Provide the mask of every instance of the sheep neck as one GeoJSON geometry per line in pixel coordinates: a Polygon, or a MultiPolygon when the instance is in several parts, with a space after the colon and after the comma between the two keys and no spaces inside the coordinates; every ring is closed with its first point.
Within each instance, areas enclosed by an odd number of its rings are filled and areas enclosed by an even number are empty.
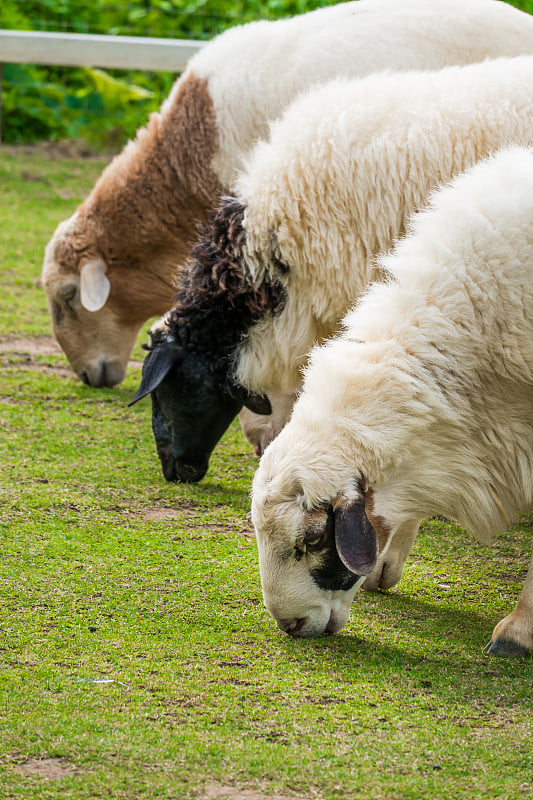
{"type": "Polygon", "coordinates": [[[244,267],[243,248],[245,237],[243,226],[244,206],[232,199],[227,199],[211,216],[204,228],[203,235],[193,249],[187,266],[178,280],[177,304],[169,314],[169,327],[177,343],[210,363],[212,369],[220,369],[228,380],[234,381],[233,369],[240,349],[247,337],[251,327],[269,314],[274,314],[282,308],[285,301],[285,288],[266,272],[258,285],[254,283],[244,267]]]}
{"type": "Polygon", "coordinates": [[[153,113],[149,122],[108,166],[80,211],[93,234],[93,239],[106,262],[123,275],[126,292],[128,276],[135,272],[137,279],[143,278],[146,284],[140,295],[144,304],[154,295],[156,308],[148,310],[152,313],[162,313],[170,307],[174,288],[174,276],[185,260],[195,236],[197,223],[206,220],[209,210],[222,193],[222,187],[210,164],[219,146],[215,114],[207,83],[188,72],[176,85],[160,113],[153,113]]]}

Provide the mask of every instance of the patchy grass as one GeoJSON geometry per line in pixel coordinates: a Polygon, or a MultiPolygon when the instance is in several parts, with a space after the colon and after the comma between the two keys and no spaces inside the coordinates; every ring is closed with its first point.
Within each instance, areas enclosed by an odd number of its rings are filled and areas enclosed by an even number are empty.
{"type": "Polygon", "coordinates": [[[486,800],[531,797],[533,790],[531,660],[504,662],[482,654],[494,624],[514,607],[527,566],[532,522],[527,519],[486,549],[451,523],[434,521],[424,526],[400,585],[388,593],[358,595],[350,622],[340,635],[314,640],[293,640],[278,632],[262,604],[254,538],[248,518],[250,484],[256,461],[235,422],[217,448],[207,478],[197,486],[169,485],[162,478],[151,433],[148,402],[126,409],[141,375],[138,363],[120,388],[93,391],[73,378],[62,355],[53,348],[43,291],[37,286],[43,248],[58,221],[71,214],[103,168],[103,162],[5,148],[0,151],[0,283],[3,299],[0,311],[0,540],[0,782],[3,798],[73,798],[277,800],[300,798],[382,800],[486,800]]]}

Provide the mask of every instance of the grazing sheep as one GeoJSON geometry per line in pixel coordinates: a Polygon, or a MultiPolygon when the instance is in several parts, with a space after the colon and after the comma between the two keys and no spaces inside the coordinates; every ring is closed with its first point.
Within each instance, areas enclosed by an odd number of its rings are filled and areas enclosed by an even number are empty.
{"type": "MultiPolygon", "coordinates": [[[[533,504],[533,150],[516,148],[504,151],[478,165],[433,196],[430,207],[414,219],[409,235],[380,264],[388,281],[374,285],[346,319],[344,333],[313,352],[303,388],[288,424],[264,454],[253,484],[252,518],[256,527],[264,600],[280,628],[295,636],[312,636],[344,626],[355,590],[378,561],[396,548],[396,539],[421,518],[438,514],[454,519],[484,541],[533,504]]],[[[517,609],[496,626],[488,651],[498,655],[522,655],[533,650],[533,559],[517,609]]]]}
{"type": "Polygon", "coordinates": [[[277,117],[302,90],[338,75],[362,75],[385,68],[436,69],[450,63],[471,63],[487,57],[533,53],[533,18],[497,0],[361,0],[318,10],[292,19],[253,23],[235,28],[218,37],[193,58],[160,110],[105,170],[89,196],[70,219],[60,224],[46,250],[43,274],[55,334],[77,375],[91,386],[113,385],[122,381],[139,328],[149,318],[170,309],[174,293],[173,276],[187,254],[199,220],[204,220],[225,189],[230,188],[243,152],[267,132],[268,121],[277,117]]]}
{"type": "Polygon", "coordinates": [[[271,141],[257,144],[246,172],[239,178],[237,197],[227,197],[213,215],[179,280],[177,305],[157,327],[143,370],[143,379],[135,400],[151,392],[159,419],[158,434],[165,440],[162,463],[166,478],[197,481],[205,474],[211,450],[241,404],[268,414],[267,392],[296,390],[312,344],[332,335],[355,298],[377,274],[374,257],[403,232],[408,215],[425,201],[430,190],[506,143],[533,144],[533,57],[521,57],[429,72],[381,74],[357,80],[337,80],[298,99],[272,127],[271,141]]]}

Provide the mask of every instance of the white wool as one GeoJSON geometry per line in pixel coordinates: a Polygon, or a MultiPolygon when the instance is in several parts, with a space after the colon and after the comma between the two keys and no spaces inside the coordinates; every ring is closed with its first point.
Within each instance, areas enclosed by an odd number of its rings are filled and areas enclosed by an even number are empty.
{"type": "Polygon", "coordinates": [[[533,18],[498,0],[355,0],[276,22],[256,22],[234,28],[219,36],[191,60],[189,68],[198,77],[208,79],[220,132],[220,149],[213,164],[223,186],[229,186],[235,177],[236,157],[250,148],[253,142],[268,135],[268,121],[278,117],[299,92],[338,76],[356,77],[387,69],[438,69],[450,64],[466,64],[481,61],[488,57],[513,56],[533,53],[533,18]],[[246,108],[246,114],[235,114],[235,100],[240,108],[246,108]]]}
{"type": "Polygon", "coordinates": [[[484,540],[533,504],[533,204],[533,150],[509,149],[483,162],[434,195],[429,207],[414,219],[410,233],[381,264],[391,275],[390,283],[376,284],[345,319],[345,331],[328,345],[314,350],[302,393],[293,410],[292,419],[264,455],[254,483],[259,493],[278,475],[278,493],[286,502],[315,504],[330,501],[351,480],[364,476],[374,495],[374,510],[395,531],[404,520],[440,514],[453,518],[484,540]]]}
{"type": "Polygon", "coordinates": [[[299,98],[271,128],[270,140],[257,144],[237,185],[237,198],[245,205],[246,266],[259,282],[266,268],[287,287],[287,301],[283,311],[256,324],[239,352],[236,370],[238,380],[252,391],[291,391],[298,385],[311,345],[332,335],[351,304],[377,274],[375,255],[390,248],[395,238],[404,232],[408,216],[425,203],[431,190],[504,145],[533,145],[533,57],[526,56],[428,72],[377,74],[358,80],[336,80],[299,98]],[[288,271],[282,275],[275,265],[276,258],[287,264],[288,271]]]}

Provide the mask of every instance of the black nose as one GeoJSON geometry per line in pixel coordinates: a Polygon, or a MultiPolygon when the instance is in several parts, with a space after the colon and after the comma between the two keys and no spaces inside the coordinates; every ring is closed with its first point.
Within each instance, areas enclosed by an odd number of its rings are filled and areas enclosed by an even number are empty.
{"type": "Polygon", "coordinates": [[[163,473],[166,480],[172,482],[176,482],[194,483],[200,481],[204,476],[207,470],[207,465],[198,465],[187,463],[175,457],[172,452],[167,451],[161,454],[161,461],[163,473]]]}

